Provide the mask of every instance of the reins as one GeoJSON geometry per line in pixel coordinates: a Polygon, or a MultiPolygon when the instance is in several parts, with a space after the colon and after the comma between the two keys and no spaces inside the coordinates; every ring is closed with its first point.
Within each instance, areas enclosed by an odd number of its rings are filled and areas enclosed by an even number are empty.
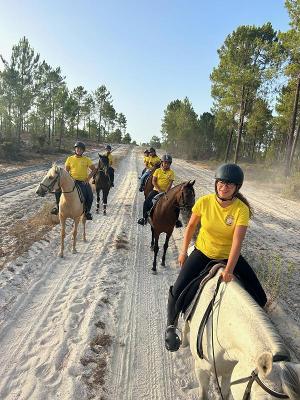
{"type": "MultiPolygon", "coordinates": [[[[61,176],[60,175],[60,168],[58,167],[57,175],[55,179],[48,185],[46,185],[42,183],[40,183],[40,186],[45,187],[49,193],[54,193],[56,192],[52,190],[57,182],[60,189],[61,189],[60,180],[61,176]]],[[[61,193],[71,193],[75,190],[76,184],[74,181],[74,186],[72,190],[70,191],[61,191],[61,193]]]]}

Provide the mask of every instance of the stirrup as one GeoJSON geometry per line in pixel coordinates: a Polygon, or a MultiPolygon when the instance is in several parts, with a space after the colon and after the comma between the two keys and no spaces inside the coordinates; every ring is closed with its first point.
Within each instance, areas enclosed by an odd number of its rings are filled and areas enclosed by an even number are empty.
{"type": "Polygon", "coordinates": [[[143,218],[145,217],[141,218],[136,222],[139,224],[143,226],[147,223],[145,222],[147,222],[145,218],[143,218]]]}
{"type": "Polygon", "coordinates": [[[58,215],[59,211],[58,207],[55,206],[55,208],[54,206],[50,212],[52,215],[58,215]]]}
{"type": "Polygon", "coordinates": [[[92,213],[85,213],[86,220],[92,220],[93,218],[91,214],[92,213]]]}
{"type": "Polygon", "coordinates": [[[165,346],[168,351],[173,352],[177,351],[180,347],[181,343],[181,333],[178,328],[174,325],[170,325],[166,328],[165,333],[165,346]]]}

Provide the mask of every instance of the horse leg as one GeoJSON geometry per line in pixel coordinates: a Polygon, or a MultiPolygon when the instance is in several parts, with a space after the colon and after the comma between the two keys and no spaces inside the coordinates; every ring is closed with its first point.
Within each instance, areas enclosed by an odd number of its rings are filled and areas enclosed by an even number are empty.
{"type": "Polygon", "coordinates": [[[96,191],[97,195],[96,210],[97,215],[99,212],[100,194],[100,190],[97,188],[96,191]]]}
{"type": "Polygon", "coordinates": [[[154,248],[154,230],[152,226],[151,227],[151,235],[152,233],[151,239],[151,243],[150,248],[153,252],[154,248]]]}
{"type": "Polygon", "coordinates": [[[185,321],[184,325],[183,323],[182,334],[182,340],[181,347],[187,347],[189,343],[188,335],[190,331],[189,321],[185,321]]]}
{"type": "Polygon", "coordinates": [[[208,391],[210,378],[210,374],[205,370],[203,368],[202,362],[198,360],[195,360],[195,371],[197,378],[199,382],[199,398],[203,400],[208,400],[208,391]]]}
{"type": "Polygon", "coordinates": [[[154,250],[154,257],[152,269],[153,273],[156,273],[157,269],[156,270],[157,260],[157,256],[159,249],[158,245],[159,235],[157,237],[155,234],[154,250]]]}
{"type": "Polygon", "coordinates": [[[61,245],[60,250],[58,255],[62,258],[63,258],[64,248],[65,231],[65,229],[66,219],[63,219],[60,215],[61,232],[61,245]]]}
{"type": "Polygon", "coordinates": [[[163,248],[164,249],[162,259],[161,265],[164,266],[165,266],[165,262],[166,254],[168,247],[169,240],[170,238],[170,234],[169,236],[167,233],[166,238],[163,248]]]}
{"type": "Polygon", "coordinates": [[[108,197],[108,192],[107,190],[103,190],[103,215],[106,215],[107,199],[108,197]]]}
{"type": "Polygon", "coordinates": [[[83,234],[83,241],[85,242],[87,241],[86,236],[86,219],[84,215],[82,218],[83,234]]]}
{"type": "Polygon", "coordinates": [[[72,252],[74,255],[77,251],[76,250],[76,246],[77,232],[78,228],[79,218],[75,218],[77,219],[74,219],[74,224],[72,236],[73,236],[73,241],[72,252]]]}

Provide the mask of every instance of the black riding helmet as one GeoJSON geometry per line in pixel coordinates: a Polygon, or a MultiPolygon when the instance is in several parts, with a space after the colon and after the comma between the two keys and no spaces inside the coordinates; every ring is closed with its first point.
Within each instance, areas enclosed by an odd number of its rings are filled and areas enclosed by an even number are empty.
{"type": "Polygon", "coordinates": [[[156,153],[156,150],[152,147],[149,149],[149,153],[156,153]]]}
{"type": "Polygon", "coordinates": [[[218,194],[217,189],[217,182],[220,181],[224,181],[228,183],[233,183],[236,185],[236,189],[234,193],[233,194],[232,199],[235,197],[242,185],[244,180],[244,174],[242,169],[236,164],[228,163],[229,164],[224,164],[218,167],[215,173],[215,192],[219,199],[224,201],[226,199],[222,199],[218,194]]]}
{"type": "Polygon", "coordinates": [[[144,154],[149,154],[149,150],[147,149],[145,149],[144,152],[144,154]]]}
{"type": "Polygon", "coordinates": [[[86,148],[84,143],[80,141],[77,141],[74,145],[74,149],[77,147],[81,148],[84,152],[86,148]]]}
{"type": "Polygon", "coordinates": [[[110,145],[107,145],[106,148],[107,151],[111,151],[112,149],[110,145]]]}
{"type": "Polygon", "coordinates": [[[161,159],[162,162],[168,162],[170,165],[172,162],[172,156],[169,154],[164,154],[161,159]]]}

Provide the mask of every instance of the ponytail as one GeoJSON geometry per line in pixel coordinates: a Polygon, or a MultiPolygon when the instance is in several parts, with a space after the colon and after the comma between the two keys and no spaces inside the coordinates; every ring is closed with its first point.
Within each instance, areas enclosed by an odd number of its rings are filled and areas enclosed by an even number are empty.
{"type": "Polygon", "coordinates": [[[239,199],[245,204],[247,205],[249,209],[249,214],[251,219],[253,217],[254,211],[249,202],[242,194],[242,193],[239,192],[235,194],[235,197],[239,199]]]}

